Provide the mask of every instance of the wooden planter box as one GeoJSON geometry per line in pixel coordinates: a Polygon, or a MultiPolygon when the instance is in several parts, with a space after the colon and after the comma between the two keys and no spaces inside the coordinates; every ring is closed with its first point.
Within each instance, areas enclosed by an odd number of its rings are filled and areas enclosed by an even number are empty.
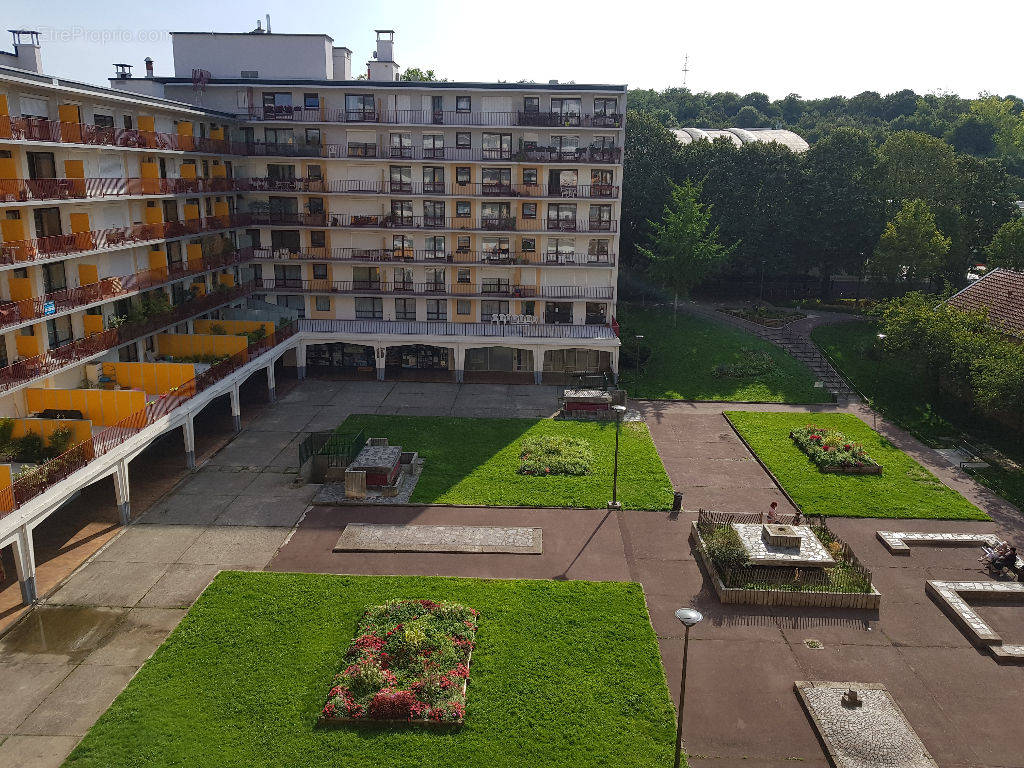
{"type": "Polygon", "coordinates": [[[722,581],[716,567],[707,553],[695,521],[691,525],[691,541],[695,547],[699,558],[709,575],[713,587],[721,603],[726,604],[774,605],[846,609],[876,610],[880,608],[881,594],[872,586],[871,593],[860,593],[772,590],[763,590],[726,587],[722,581]]]}

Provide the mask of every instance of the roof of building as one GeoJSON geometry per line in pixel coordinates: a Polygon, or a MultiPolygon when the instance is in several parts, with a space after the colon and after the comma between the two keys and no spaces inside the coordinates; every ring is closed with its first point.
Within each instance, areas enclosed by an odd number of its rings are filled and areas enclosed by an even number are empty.
{"type": "Polygon", "coordinates": [[[1002,332],[1024,338],[1024,273],[1002,268],[996,268],[948,299],[946,303],[962,310],[988,310],[988,323],[1002,332]]]}
{"type": "Polygon", "coordinates": [[[809,148],[809,143],[792,131],[780,129],[746,129],[740,128],[710,129],[692,128],[688,127],[671,131],[680,143],[687,144],[702,140],[713,141],[720,138],[725,138],[737,146],[745,144],[760,142],[771,142],[784,145],[794,152],[806,152],[809,148]]]}
{"type": "MultiPolygon", "coordinates": [[[[422,81],[327,80],[323,79],[288,79],[272,78],[211,78],[207,85],[277,85],[292,86],[305,85],[327,87],[368,88],[398,88],[465,89],[547,91],[626,91],[627,86],[623,84],[538,83],[422,81]]],[[[192,79],[188,77],[165,77],[157,76],[152,78],[124,78],[128,80],[147,80],[167,84],[192,84],[192,79]]]]}

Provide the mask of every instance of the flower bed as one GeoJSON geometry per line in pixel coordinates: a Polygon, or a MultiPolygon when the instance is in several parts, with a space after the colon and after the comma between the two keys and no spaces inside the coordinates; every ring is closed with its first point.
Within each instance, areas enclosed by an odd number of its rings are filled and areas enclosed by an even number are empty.
{"type": "Polygon", "coordinates": [[[428,724],[458,724],[464,721],[470,658],[474,647],[479,611],[458,604],[425,600],[396,600],[367,609],[345,657],[346,667],[335,676],[320,717],[321,724],[414,722],[428,724]]]}
{"type": "Polygon", "coordinates": [[[520,474],[540,476],[549,475],[565,475],[580,476],[590,474],[593,454],[588,444],[581,440],[565,436],[546,435],[524,440],[520,451],[521,466],[518,470],[520,474]]]}
{"type": "Polygon", "coordinates": [[[869,474],[878,475],[882,474],[882,467],[868,456],[862,445],[851,440],[837,430],[810,425],[790,432],[790,436],[799,447],[806,453],[822,472],[845,474],[869,474]]]}

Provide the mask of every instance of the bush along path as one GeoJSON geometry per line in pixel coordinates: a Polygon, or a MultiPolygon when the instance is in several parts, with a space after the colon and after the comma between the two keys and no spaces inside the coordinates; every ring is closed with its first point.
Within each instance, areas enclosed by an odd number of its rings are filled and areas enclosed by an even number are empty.
{"type": "Polygon", "coordinates": [[[811,340],[810,336],[812,329],[820,325],[857,320],[857,316],[838,313],[830,313],[826,315],[812,315],[795,321],[781,328],[772,328],[717,310],[714,305],[692,302],[680,303],[679,308],[695,316],[736,327],[778,346],[807,366],[824,385],[837,403],[847,403],[851,401],[860,401],[860,397],[811,340]]]}

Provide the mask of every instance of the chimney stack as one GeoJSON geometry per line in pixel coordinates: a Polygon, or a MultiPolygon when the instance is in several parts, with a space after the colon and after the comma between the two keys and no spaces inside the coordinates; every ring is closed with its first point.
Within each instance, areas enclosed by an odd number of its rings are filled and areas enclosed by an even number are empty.
{"type": "Polygon", "coordinates": [[[154,60],[150,57],[145,58],[146,78],[154,78],[154,60]]]}
{"type": "Polygon", "coordinates": [[[38,32],[31,30],[22,30],[12,29],[11,32],[13,40],[14,54],[0,52],[0,63],[17,68],[37,73],[42,73],[42,66],[38,32]]]}
{"type": "Polygon", "coordinates": [[[368,76],[370,81],[394,81],[399,79],[399,66],[393,59],[394,30],[375,30],[377,35],[376,46],[372,61],[368,62],[368,76]]]}
{"type": "Polygon", "coordinates": [[[132,65],[123,63],[114,63],[115,73],[115,79],[131,79],[131,73],[132,65]]]}

